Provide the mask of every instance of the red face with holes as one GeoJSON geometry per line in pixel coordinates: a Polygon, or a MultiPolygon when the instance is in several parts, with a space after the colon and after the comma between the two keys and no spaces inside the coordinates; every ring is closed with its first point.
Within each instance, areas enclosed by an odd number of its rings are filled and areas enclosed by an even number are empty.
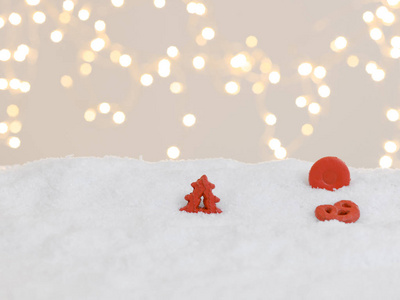
{"type": "Polygon", "coordinates": [[[348,168],[343,161],[336,157],[324,157],[314,163],[309,173],[309,184],[314,188],[320,188],[332,191],[341,187],[349,185],[350,181],[350,173],[348,168]]]}
{"type": "Polygon", "coordinates": [[[360,212],[358,206],[354,202],[347,200],[343,200],[338,202],[333,205],[322,205],[317,207],[315,211],[315,215],[319,221],[333,220],[334,219],[346,223],[352,223],[358,220],[360,216],[360,212]]]}

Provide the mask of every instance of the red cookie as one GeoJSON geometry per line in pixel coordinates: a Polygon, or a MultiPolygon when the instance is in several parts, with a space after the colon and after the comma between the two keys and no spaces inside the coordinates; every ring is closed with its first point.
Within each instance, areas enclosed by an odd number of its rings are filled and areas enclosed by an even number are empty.
{"type": "Polygon", "coordinates": [[[332,205],[321,205],[317,207],[315,211],[315,215],[318,220],[322,221],[331,220],[335,219],[341,222],[348,223],[353,223],[358,220],[360,216],[360,212],[358,206],[354,202],[347,200],[342,200],[332,205]]]}
{"type": "Polygon", "coordinates": [[[350,182],[350,173],[348,168],[344,162],[336,157],[324,157],[314,163],[310,170],[309,175],[309,184],[314,188],[320,188],[332,191],[335,189],[338,189],[344,186],[348,186],[350,182]]]}

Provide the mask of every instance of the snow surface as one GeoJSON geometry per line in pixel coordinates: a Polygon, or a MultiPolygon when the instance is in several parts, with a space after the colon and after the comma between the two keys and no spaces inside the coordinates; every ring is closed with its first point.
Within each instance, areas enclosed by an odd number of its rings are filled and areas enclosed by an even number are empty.
{"type": "Polygon", "coordinates": [[[312,189],[308,184],[308,171],[313,163],[294,160],[253,164],[246,164],[224,159],[151,163],[130,159],[108,158],[80,158],[48,159],[23,165],[3,168],[0,172],[0,299],[264,299],[399,299],[400,292],[400,170],[379,169],[371,170],[350,168],[352,180],[350,185],[334,192],[312,189]],[[221,199],[217,206],[224,211],[220,215],[192,214],[178,211],[187,203],[183,197],[192,191],[190,184],[204,174],[216,185],[213,193],[221,199]],[[360,206],[361,216],[356,224],[345,224],[337,221],[321,222],[314,217],[315,207],[322,204],[333,204],[342,199],[351,200],[360,206]]]}

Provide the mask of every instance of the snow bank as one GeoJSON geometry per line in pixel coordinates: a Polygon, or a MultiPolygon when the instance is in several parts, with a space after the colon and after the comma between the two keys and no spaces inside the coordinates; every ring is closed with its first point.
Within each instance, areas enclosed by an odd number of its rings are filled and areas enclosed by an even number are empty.
{"type": "Polygon", "coordinates": [[[0,299],[256,299],[322,299],[339,298],[360,299],[396,299],[400,293],[400,170],[364,170],[351,168],[351,185],[334,192],[311,189],[307,183],[308,173],[312,163],[295,160],[289,160],[251,165],[223,159],[192,161],[148,163],[131,159],[107,158],[67,158],[43,160],[25,165],[4,168],[0,172],[0,299]],[[213,193],[221,199],[217,206],[224,211],[220,215],[190,214],[178,210],[187,203],[183,197],[192,191],[190,184],[204,174],[216,185],[213,193]],[[344,224],[337,221],[319,222],[313,214],[317,205],[332,204],[342,199],[351,200],[360,206],[361,216],[356,224],[344,224]]]}

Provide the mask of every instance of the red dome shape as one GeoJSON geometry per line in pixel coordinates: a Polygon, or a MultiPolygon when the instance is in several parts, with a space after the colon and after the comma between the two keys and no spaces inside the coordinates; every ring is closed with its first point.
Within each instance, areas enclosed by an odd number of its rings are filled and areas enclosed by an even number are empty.
{"type": "Polygon", "coordinates": [[[324,157],[314,163],[309,173],[309,184],[314,188],[320,188],[332,191],[335,189],[338,189],[344,186],[348,186],[350,182],[350,173],[348,168],[343,161],[336,157],[324,157]]]}

